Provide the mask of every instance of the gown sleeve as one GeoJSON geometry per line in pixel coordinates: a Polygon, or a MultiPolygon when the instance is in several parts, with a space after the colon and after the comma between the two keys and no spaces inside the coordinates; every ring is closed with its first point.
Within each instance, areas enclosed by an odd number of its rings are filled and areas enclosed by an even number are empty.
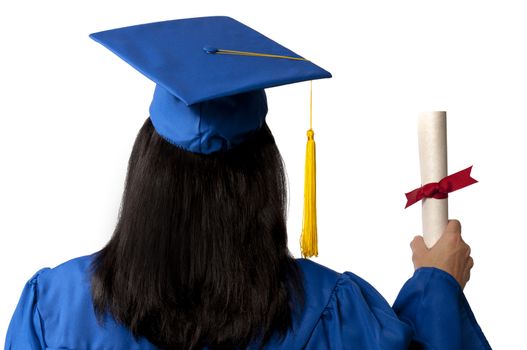
{"type": "Polygon", "coordinates": [[[491,349],[489,344],[476,320],[467,300],[458,282],[449,274],[439,269],[428,267],[416,270],[413,277],[407,281],[401,290],[394,304],[393,309],[401,320],[410,325],[413,331],[412,348],[421,349],[491,349]]]}
{"type": "Polygon", "coordinates": [[[457,282],[447,273],[434,268],[423,268],[417,270],[413,277],[404,285],[393,308],[387,302],[369,283],[350,272],[344,272],[339,279],[323,312],[309,339],[305,350],[328,349],[388,349],[465,350],[490,348],[470,309],[457,282]]]}
{"type": "Polygon", "coordinates": [[[39,275],[48,268],[44,268],[35,273],[26,284],[13,315],[6,334],[5,349],[36,349],[40,350],[45,348],[43,333],[43,323],[38,308],[38,281],[39,275]]]}

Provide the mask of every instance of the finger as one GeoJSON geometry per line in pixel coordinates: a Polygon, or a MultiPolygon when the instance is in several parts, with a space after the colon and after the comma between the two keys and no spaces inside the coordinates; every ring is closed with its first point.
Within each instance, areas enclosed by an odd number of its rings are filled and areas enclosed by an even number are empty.
{"type": "Polygon", "coordinates": [[[446,247],[450,250],[462,248],[460,245],[461,244],[462,246],[463,242],[461,236],[459,232],[451,231],[445,231],[436,244],[438,246],[442,247],[446,247]]]}
{"type": "Polygon", "coordinates": [[[464,282],[462,286],[462,289],[464,289],[464,288],[470,279],[471,275],[470,270],[467,270],[469,271],[465,274],[464,278],[464,282]]]}
{"type": "Polygon", "coordinates": [[[449,220],[446,227],[445,228],[444,233],[455,233],[460,234],[461,232],[461,224],[459,220],[455,219],[450,219],[452,220],[449,220]]]}
{"type": "Polygon", "coordinates": [[[474,261],[471,257],[470,259],[467,263],[467,265],[464,272],[466,277],[467,277],[467,281],[469,280],[470,276],[470,272],[472,271],[472,267],[474,267],[474,261]]]}
{"type": "Polygon", "coordinates": [[[469,257],[467,263],[467,267],[469,271],[473,268],[474,264],[474,259],[471,257],[469,257]]]}
{"type": "Polygon", "coordinates": [[[471,247],[467,244],[465,242],[466,246],[466,256],[469,257],[470,257],[471,251],[471,247]]]}
{"type": "Polygon", "coordinates": [[[470,280],[471,274],[471,270],[474,265],[474,262],[472,258],[470,256],[465,265],[465,268],[463,272],[463,286],[470,280]]]}
{"type": "Polygon", "coordinates": [[[410,244],[411,248],[414,253],[418,253],[426,251],[427,248],[424,242],[423,237],[418,235],[417,237],[416,235],[410,244]]]}

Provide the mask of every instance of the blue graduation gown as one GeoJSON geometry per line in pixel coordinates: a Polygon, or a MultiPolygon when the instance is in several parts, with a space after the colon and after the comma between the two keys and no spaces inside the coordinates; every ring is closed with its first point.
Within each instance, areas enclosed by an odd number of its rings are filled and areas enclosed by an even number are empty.
{"type": "MultiPolygon", "coordinates": [[[[307,259],[297,259],[303,272],[306,295],[306,307],[301,314],[294,317],[292,329],[281,342],[276,336],[272,338],[266,349],[310,350],[371,349],[491,349],[476,321],[468,303],[457,281],[447,273],[435,268],[421,268],[406,282],[392,308],[386,301],[371,285],[351,272],[339,273],[307,259]]],[[[107,316],[103,325],[98,324],[93,310],[90,291],[89,265],[93,258],[94,254],[72,259],[52,269],[46,268],[39,270],[26,284],[8,329],[5,346],[8,349],[157,349],[144,338],[134,339],[128,329],[116,323],[111,316],[107,316]]]]}

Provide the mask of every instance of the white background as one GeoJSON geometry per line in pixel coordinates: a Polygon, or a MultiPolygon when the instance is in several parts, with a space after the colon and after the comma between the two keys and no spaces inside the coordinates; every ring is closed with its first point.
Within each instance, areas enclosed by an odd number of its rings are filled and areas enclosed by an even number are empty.
{"type": "MultiPolygon", "coordinates": [[[[110,237],[117,214],[128,159],[135,136],[147,115],[154,84],[88,37],[91,32],[140,23],[179,18],[210,15],[230,15],[331,71],[335,78],[314,82],[314,130],[317,143],[319,239],[319,262],[339,271],[350,270],[369,280],[391,303],[413,270],[409,242],[421,230],[420,203],[405,210],[405,193],[420,185],[416,118],[419,111],[444,110],[448,112],[449,174],[474,164],[472,175],[480,182],[450,195],[450,217],[461,219],[465,239],[472,246],[475,267],[465,291],[480,324],[493,347],[510,350],[524,344],[527,287],[525,277],[526,166],[524,153],[527,148],[526,126],[527,66],[527,12],[518,1],[270,1],[81,1],[4,1],[0,6],[0,209],[0,344],[24,284],[37,269],[99,250],[110,237]]],[[[289,231],[291,251],[299,257],[298,243],[302,212],[303,171],[308,113],[309,82],[268,90],[269,108],[268,121],[285,160],[290,183],[289,231]]]]}

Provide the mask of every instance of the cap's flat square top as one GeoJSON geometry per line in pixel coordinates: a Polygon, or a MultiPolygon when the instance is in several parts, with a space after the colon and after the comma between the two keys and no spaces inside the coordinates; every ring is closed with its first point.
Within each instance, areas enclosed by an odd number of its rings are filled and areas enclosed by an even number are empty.
{"type": "Polygon", "coordinates": [[[296,57],[300,56],[247,26],[229,17],[216,16],[174,20],[137,25],[93,33],[90,37],[103,45],[150,79],[184,102],[189,105],[221,97],[254,90],[304,81],[331,77],[330,73],[309,61],[295,60],[279,58],[207,53],[207,48],[242,51],[296,57]]]}

